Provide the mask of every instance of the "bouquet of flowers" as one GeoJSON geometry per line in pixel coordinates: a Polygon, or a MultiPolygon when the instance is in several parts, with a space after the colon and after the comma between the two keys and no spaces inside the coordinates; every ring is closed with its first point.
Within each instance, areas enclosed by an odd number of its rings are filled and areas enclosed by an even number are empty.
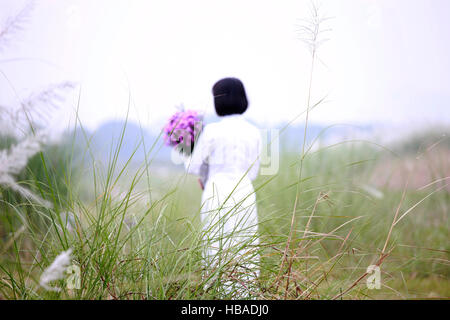
{"type": "Polygon", "coordinates": [[[180,110],[171,116],[164,128],[164,140],[166,145],[172,146],[185,155],[190,155],[194,149],[194,144],[200,133],[203,127],[202,122],[202,117],[196,111],[190,110],[180,110]]]}

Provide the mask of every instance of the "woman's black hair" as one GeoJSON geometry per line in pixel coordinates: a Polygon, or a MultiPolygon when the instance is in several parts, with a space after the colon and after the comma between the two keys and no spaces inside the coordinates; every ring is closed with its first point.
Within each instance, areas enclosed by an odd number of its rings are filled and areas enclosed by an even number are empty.
{"type": "Polygon", "coordinates": [[[213,95],[214,97],[215,109],[218,116],[223,116],[235,114],[243,114],[247,110],[248,104],[247,98],[244,86],[240,80],[236,78],[224,78],[215,83],[212,89],[213,95]]]}

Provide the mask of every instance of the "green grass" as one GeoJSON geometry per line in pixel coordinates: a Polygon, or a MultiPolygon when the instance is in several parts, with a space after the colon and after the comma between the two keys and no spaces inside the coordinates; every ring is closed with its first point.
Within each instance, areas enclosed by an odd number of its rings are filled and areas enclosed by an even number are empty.
{"type": "MultiPolygon", "coordinates": [[[[202,248],[209,244],[204,242],[199,217],[201,192],[195,178],[176,170],[164,175],[156,164],[119,164],[116,158],[122,144],[118,142],[108,164],[102,168],[92,158],[88,167],[74,169],[73,152],[56,153],[48,149],[31,161],[22,179],[44,198],[56,205],[52,209],[44,208],[9,194],[2,188],[0,266],[0,297],[6,299],[204,299],[233,298],[233,292],[225,292],[215,279],[220,276],[225,280],[233,271],[233,262],[229,261],[217,269],[209,270],[203,263],[202,248]],[[62,288],[62,292],[49,292],[39,286],[39,276],[59,253],[73,247],[73,262],[81,269],[81,289],[68,290],[63,279],[53,284],[62,288]],[[76,224],[70,231],[61,214],[64,210],[74,213],[76,224]]],[[[300,154],[281,154],[280,170],[276,176],[260,176],[254,183],[256,190],[261,246],[249,249],[249,254],[261,254],[260,277],[247,285],[255,297],[261,299],[328,299],[425,298],[450,296],[448,277],[449,273],[448,216],[450,201],[448,189],[438,190],[439,183],[422,189],[408,187],[402,200],[403,189],[394,189],[386,185],[373,185],[374,171],[393,161],[403,161],[403,155],[395,155],[385,149],[366,143],[345,143],[308,152],[303,160],[302,179],[298,180],[300,154]],[[368,266],[379,262],[384,245],[386,255],[381,262],[382,290],[368,290],[363,276],[368,266]],[[384,193],[382,199],[366,190],[367,184],[384,193]],[[398,207],[398,217],[408,213],[390,230],[398,207]],[[298,186],[300,191],[294,219],[292,218],[298,186]]],[[[155,149],[148,145],[149,163],[155,149]]],[[[70,143],[59,147],[65,151],[70,143]]]]}

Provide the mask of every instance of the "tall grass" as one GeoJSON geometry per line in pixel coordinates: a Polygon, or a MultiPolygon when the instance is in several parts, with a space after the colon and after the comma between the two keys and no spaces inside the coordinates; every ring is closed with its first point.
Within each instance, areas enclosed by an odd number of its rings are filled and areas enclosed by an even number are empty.
{"type": "MultiPolygon", "coordinates": [[[[321,149],[305,157],[303,166],[302,199],[296,210],[296,223],[292,225],[292,205],[296,196],[297,180],[295,167],[298,161],[298,155],[283,154],[280,172],[274,177],[259,177],[255,184],[260,220],[261,247],[248,247],[248,255],[261,254],[259,279],[245,284],[254,298],[320,299],[341,298],[425,297],[431,294],[442,296],[448,295],[448,193],[435,190],[407,190],[402,200],[402,190],[392,192],[375,185],[384,195],[380,198],[363,187],[370,182],[372,169],[388,156],[384,149],[344,144],[327,149],[321,149]],[[386,244],[385,257],[381,265],[383,290],[369,290],[362,279],[352,287],[366,271],[368,265],[377,263],[386,244]],[[414,208],[390,231],[397,208],[397,219],[414,208]],[[409,289],[409,282],[419,282],[423,288],[409,289]],[[287,263],[281,268],[282,256],[287,256],[287,263]],[[293,227],[297,236],[291,236],[293,227]],[[290,245],[285,255],[286,244],[290,245]]],[[[82,174],[87,178],[82,184],[91,196],[80,199],[72,188],[74,183],[66,183],[70,196],[66,198],[64,209],[73,213],[75,224],[74,228],[60,220],[60,209],[28,204],[28,209],[18,204],[10,205],[18,216],[27,211],[36,219],[44,221],[40,229],[27,225],[4,234],[4,243],[11,243],[6,251],[2,250],[0,291],[3,298],[28,299],[199,299],[234,298],[234,292],[224,291],[216,279],[237,278],[233,271],[236,262],[230,261],[210,271],[203,260],[202,249],[209,244],[199,221],[200,190],[194,178],[176,172],[167,176],[159,176],[157,169],[145,164],[135,168],[129,164],[118,164],[114,159],[120,149],[120,141],[111,152],[110,161],[106,168],[91,167],[82,174]],[[47,291],[39,286],[40,275],[58,254],[69,248],[73,248],[73,262],[81,269],[81,289],[68,290],[63,279],[54,285],[64,289],[60,292],[47,291]]],[[[42,195],[47,199],[61,191],[49,184],[45,187],[54,190],[42,195]]]]}

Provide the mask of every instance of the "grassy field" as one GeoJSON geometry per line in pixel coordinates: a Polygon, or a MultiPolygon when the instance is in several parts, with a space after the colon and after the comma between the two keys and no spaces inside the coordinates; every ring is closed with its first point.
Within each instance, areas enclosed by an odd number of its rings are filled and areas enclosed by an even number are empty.
{"type": "MultiPolygon", "coordinates": [[[[249,247],[248,254],[261,254],[260,275],[257,281],[245,284],[255,299],[377,299],[433,298],[450,296],[448,224],[450,197],[448,185],[448,147],[443,143],[433,147],[434,140],[425,147],[389,150],[367,142],[344,143],[310,150],[304,154],[282,152],[278,174],[271,176],[260,176],[254,183],[256,189],[261,246],[249,247]],[[366,283],[368,265],[379,265],[381,273],[381,289],[369,289],[366,283]]],[[[0,299],[203,299],[234,298],[234,292],[224,292],[216,278],[232,279],[236,261],[228,261],[218,269],[210,270],[204,265],[201,250],[205,245],[199,217],[201,191],[195,177],[188,176],[181,170],[171,170],[151,161],[154,150],[149,151],[148,164],[117,163],[120,142],[111,153],[109,163],[101,163],[91,158],[89,150],[77,151],[68,143],[47,149],[30,160],[27,169],[18,177],[18,181],[52,204],[51,208],[36,204],[1,186],[0,229],[0,299]],[[42,273],[61,252],[73,249],[71,261],[80,271],[80,289],[70,289],[66,286],[69,276],[51,283],[61,291],[46,290],[39,284],[42,273]],[[76,161],[75,156],[86,155],[82,165],[76,161]]]]}
{"type": "MultiPolygon", "coordinates": [[[[0,299],[209,299],[244,298],[269,299],[381,299],[450,298],[449,232],[450,186],[450,141],[448,136],[425,133],[386,147],[369,142],[355,141],[307,148],[307,130],[291,143],[299,146],[299,152],[283,151],[280,157],[280,170],[273,176],[261,176],[254,182],[259,218],[259,246],[245,246],[248,260],[259,254],[260,277],[241,283],[248,291],[247,297],[237,296],[235,291],[224,290],[221,282],[240,279],[235,267],[240,263],[232,248],[220,252],[231,257],[215,268],[205,264],[201,251],[209,245],[199,219],[201,191],[195,177],[188,176],[179,168],[153,161],[158,147],[146,146],[147,161],[120,161],[119,153],[125,142],[119,138],[107,157],[98,157],[93,148],[76,146],[69,137],[58,144],[41,146],[35,139],[35,128],[47,128],[46,122],[35,124],[32,120],[52,113],[67,90],[75,87],[70,83],[62,83],[32,96],[21,104],[24,114],[16,114],[3,107],[2,125],[26,134],[22,142],[0,136],[0,299]],[[375,274],[368,270],[369,266],[380,268],[380,289],[370,289],[367,282],[375,274]]],[[[311,16],[299,26],[297,35],[311,54],[307,99],[304,112],[306,128],[310,112],[328,97],[314,97],[315,81],[322,81],[313,77],[318,48],[327,40],[329,18],[323,17],[316,6],[312,5],[311,16]]],[[[22,29],[24,11],[10,20],[15,30],[22,29]]],[[[92,137],[80,134],[88,145],[92,137]]]]}

